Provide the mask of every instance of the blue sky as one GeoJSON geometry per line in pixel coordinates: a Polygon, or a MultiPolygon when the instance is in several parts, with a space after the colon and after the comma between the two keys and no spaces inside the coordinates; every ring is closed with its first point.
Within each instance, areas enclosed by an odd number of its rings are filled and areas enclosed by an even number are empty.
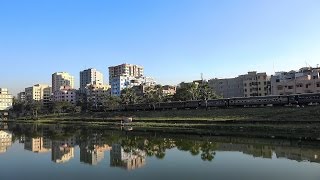
{"type": "Polygon", "coordinates": [[[144,66],[146,75],[156,78],[157,82],[164,84],[176,84],[182,81],[189,81],[200,78],[202,72],[205,79],[237,76],[252,70],[262,71],[271,74],[275,71],[296,69],[307,64],[314,66],[320,62],[320,0],[269,0],[265,1],[253,0],[115,0],[37,0],[0,0],[0,87],[8,87],[14,94],[28,86],[38,83],[51,83],[51,73],[59,71],[67,71],[76,77],[76,83],[78,88],[79,76],[79,71],[91,67],[96,68],[108,76],[107,67],[127,62],[144,66]]]}

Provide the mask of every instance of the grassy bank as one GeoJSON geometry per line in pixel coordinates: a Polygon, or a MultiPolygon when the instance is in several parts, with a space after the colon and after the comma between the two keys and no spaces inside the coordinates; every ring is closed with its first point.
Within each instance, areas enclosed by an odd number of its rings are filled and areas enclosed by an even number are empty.
{"type": "MultiPolygon", "coordinates": [[[[118,120],[124,117],[132,117],[136,120],[143,121],[159,121],[164,120],[168,121],[183,120],[189,120],[195,121],[199,120],[212,121],[220,121],[237,120],[248,121],[250,120],[261,121],[320,121],[320,106],[315,106],[311,107],[298,108],[294,107],[276,107],[254,108],[240,108],[218,109],[202,110],[204,109],[192,110],[175,110],[153,111],[120,112],[103,112],[71,114],[55,114],[39,116],[38,119],[41,120],[61,120],[65,119],[72,120],[87,120],[91,121],[110,120],[118,120]]],[[[23,117],[18,120],[29,119],[31,117],[23,117]]]]}

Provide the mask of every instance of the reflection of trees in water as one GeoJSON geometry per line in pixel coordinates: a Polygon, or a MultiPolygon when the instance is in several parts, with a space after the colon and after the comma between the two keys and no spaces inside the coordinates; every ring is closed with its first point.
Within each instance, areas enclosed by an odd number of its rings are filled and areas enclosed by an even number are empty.
{"type": "Polygon", "coordinates": [[[209,141],[200,141],[192,140],[180,139],[176,141],[177,150],[178,149],[182,151],[189,151],[191,155],[196,156],[200,154],[201,152],[201,159],[205,161],[211,161],[214,159],[216,147],[216,144],[209,141]]]}

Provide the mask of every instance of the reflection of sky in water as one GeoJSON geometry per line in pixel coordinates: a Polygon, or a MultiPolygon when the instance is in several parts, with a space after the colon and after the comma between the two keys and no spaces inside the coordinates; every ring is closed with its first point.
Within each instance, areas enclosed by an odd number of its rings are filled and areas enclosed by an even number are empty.
{"type": "Polygon", "coordinates": [[[79,146],[75,146],[74,151],[74,157],[67,162],[59,164],[51,161],[52,156],[52,152],[38,153],[34,153],[24,149],[24,145],[16,142],[4,153],[0,154],[0,179],[81,179],[91,179],[95,178],[108,179],[206,179],[265,179],[312,180],[316,180],[320,179],[320,164],[307,162],[308,161],[300,162],[283,158],[277,158],[275,153],[271,154],[271,159],[258,157],[235,151],[227,151],[217,150],[214,158],[211,162],[207,161],[202,161],[200,155],[192,156],[188,151],[180,151],[175,148],[167,150],[164,159],[160,160],[154,157],[147,157],[145,165],[130,171],[122,168],[114,167],[110,167],[110,150],[104,151],[104,158],[95,166],[91,166],[80,162],[80,150],[79,146]]]}

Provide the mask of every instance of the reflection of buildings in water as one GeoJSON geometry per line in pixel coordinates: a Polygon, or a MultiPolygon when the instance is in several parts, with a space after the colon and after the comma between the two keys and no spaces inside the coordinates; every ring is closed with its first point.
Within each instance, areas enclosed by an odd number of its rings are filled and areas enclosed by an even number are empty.
{"type": "Polygon", "coordinates": [[[111,150],[111,147],[108,145],[107,144],[103,145],[95,145],[91,146],[89,145],[81,144],[80,147],[80,162],[81,162],[92,165],[96,165],[101,161],[104,159],[104,152],[107,151],[111,150]]]}
{"type": "Polygon", "coordinates": [[[37,153],[43,153],[51,151],[52,143],[50,139],[46,137],[39,137],[35,138],[25,137],[24,142],[24,149],[37,153]]]}
{"type": "Polygon", "coordinates": [[[251,155],[254,157],[271,158],[272,158],[272,148],[268,146],[258,146],[247,144],[239,144],[223,143],[219,143],[217,150],[226,151],[237,151],[241,152],[245,154],[251,155]]]}
{"type": "Polygon", "coordinates": [[[320,163],[320,158],[318,158],[318,157],[320,153],[320,149],[309,149],[303,148],[285,147],[275,147],[275,151],[274,151],[278,159],[279,158],[284,158],[299,161],[304,161],[315,162],[320,163]]]}
{"type": "Polygon", "coordinates": [[[123,148],[122,148],[120,144],[114,144],[112,145],[112,149],[110,152],[110,166],[113,167],[121,167],[128,170],[132,170],[134,169],[143,167],[146,163],[146,154],[144,151],[137,149],[132,150],[129,152],[125,152],[123,148]]]}
{"type": "Polygon", "coordinates": [[[0,122],[0,129],[3,130],[8,130],[8,123],[2,122],[0,122]]]}
{"type": "Polygon", "coordinates": [[[12,133],[11,133],[8,131],[6,131],[0,130],[0,153],[5,153],[7,150],[12,144],[12,133]]]}
{"type": "Polygon", "coordinates": [[[74,157],[74,147],[76,143],[75,138],[73,137],[63,140],[56,140],[52,141],[52,161],[56,163],[65,163],[67,162],[74,157]]]}

